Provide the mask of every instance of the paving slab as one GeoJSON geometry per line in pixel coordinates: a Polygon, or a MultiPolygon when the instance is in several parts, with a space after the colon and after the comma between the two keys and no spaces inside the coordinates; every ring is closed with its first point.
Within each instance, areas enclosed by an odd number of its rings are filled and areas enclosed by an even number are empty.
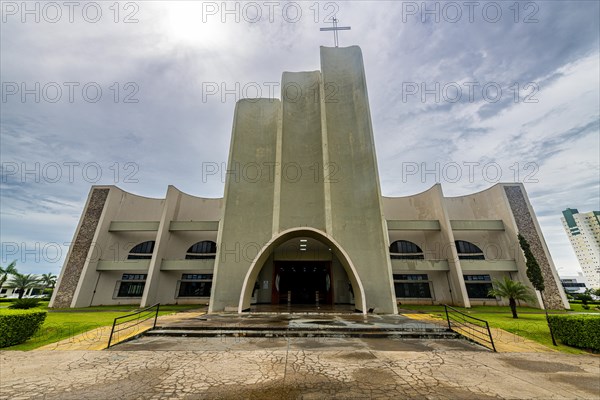
{"type": "Polygon", "coordinates": [[[435,351],[396,351],[374,349],[367,343],[347,339],[334,342],[319,342],[318,346],[289,342],[288,346],[270,343],[264,348],[257,342],[208,348],[204,350],[193,349],[173,351],[119,351],[118,346],[109,351],[34,351],[28,352],[0,351],[0,399],[223,399],[471,399],[598,399],[600,392],[600,357],[589,355],[570,355],[558,353],[495,353],[484,351],[441,350],[435,351]]]}
{"type": "Polygon", "coordinates": [[[122,343],[111,348],[110,351],[223,351],[251,351],[264,349],[295,350],[317,350],[338,351],[342,350],[369,351],[373,350],[382,351],[451,351],[455,350],[466,351],[488,351],[483,347],[462,339],[439,339],[435,340],[419,339],[378,339],[319,337],[306,338],[286,337],[267,338],[261,337],[256,338],[238,337],[175,337],[145,336],[134,340],[122,343]]]}

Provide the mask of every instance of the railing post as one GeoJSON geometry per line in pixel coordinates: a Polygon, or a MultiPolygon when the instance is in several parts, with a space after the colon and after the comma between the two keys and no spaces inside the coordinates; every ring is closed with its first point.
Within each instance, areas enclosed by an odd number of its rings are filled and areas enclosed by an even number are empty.
{"type": "Polygon", "coordinates": [[[156,324],[159,311],[160,303],[157,303],[156,306],[156,312],[153,326],[153,330],[156,326],[156,324]]]}
{"type": "Polygon", "coordinates": [[[490,339],[491,344],[494,352],[497,352],[495,346],[492,335],[490,329],[489,324],[486,320],[486,325],[487,329],[490,339]]]}
{"type": "Polygon", "coordinates": [[[107,350],[110,346],[114,331],[117,318],[115,318],[113,322],[113,323],[107,347],[107,350]]]}
{"type": "Polygon", "coordinates": [[[445,309],[446,316],[448,324],[448,329],[451,330],[451,325],[448,313],[448,309],[447,305],[444,305],[445,309]]]}

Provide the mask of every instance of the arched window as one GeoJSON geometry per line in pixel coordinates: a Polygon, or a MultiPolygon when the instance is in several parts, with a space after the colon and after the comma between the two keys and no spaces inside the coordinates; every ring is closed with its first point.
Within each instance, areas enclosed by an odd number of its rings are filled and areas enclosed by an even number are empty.
{"type": "Polygon", "coordinates": [[[155,241],[147,241],[134,246],[129,252],[128,259],[151,259],[155,243],[155,241]]]}
{"type": "Polygon", "coordinates": [[[187,250],[186,259],[216,259],[216,243],[212,241],[202,241],[194,244],[187,250]]]}
{"type": "Polygon", "coordinates": [[[483,252],[479,247],[474,244],[470,242],[461,240],[457,240],[455,243],[459,259],[472,260],[484,260],[485,258],[483,252]]]}
{"type": "Polygon", "coordinates": [[[422,249],[414,243],[409,241],[401,240],[393,242],[390,246],[390,255],[391,259],[424,259],[424,257],[422,249]]]}

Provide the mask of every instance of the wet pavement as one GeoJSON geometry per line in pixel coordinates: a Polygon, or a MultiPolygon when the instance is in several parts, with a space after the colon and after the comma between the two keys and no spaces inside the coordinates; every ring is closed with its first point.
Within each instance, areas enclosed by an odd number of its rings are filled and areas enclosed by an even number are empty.
{"type": "Polygon", "coordinates": [[[588,355],[569,355],[557,353],[495,353],[480,350],[465,343],[436,341],[396,341],[384,339],[369,341],[354,339],[276,339],[214,338],[208,339],[186,338],[144,338],[121,344],[108,351],[0,351],[0,399],[253,399],[550,399],[597,399],[600,394],[600,357],[588,355]]]}
{"type": "Polygon", "coordinates": [[[459,339],[441,339],[437,340],[421,339],[379,339],[322,337],[300,338],[257,338],[235,337],[174,337],[146,336],[138,339],[126,342],[111,348],[111,351],[236,351],[243,352],[268,349],[285,351],[292,350],[363,351],[412,351],[416,352],[433,351],[489,351],[483,347],[468,341],[459,339]]]}
{"type": "Polygon", "coordinates": [[[177,321],[161,323],[156,326],[160,329],[231,329],[273,330],[282,329],[288,330],[323,329],[337,329],[347,331],[358,330],[362,331],[375,330],[429,330],[438,332],[446,331],[446,328],[430,322],[413,319],[400,315],[335,314],[331,313],[325,314],[301,314],[250,313],[246,314],[210,314],[200,315],[193,318],[183,319],[177,321]]]}
{"type": "MultiPolygon", "coordinates": [[[[270,337],[224,336],[217,333],[211,337],[190,337],[146,336],[119,344],[106,351],[0,351],[0,399],[262,399],[556,399],[600,399],[600,356],[554,353],[495,353],[462,339],[445,339],[442,334],[436,339],[320,337],[270,337]]],[[[197,329],[244,331],[293,330],[339,330],[361,332],[365,330],[418,331],[444,332],[445,328],[436,321],[416,320],[405,317],[355,314],[287,314],[201,315],[197,313],[161,319],[160,325],[179,332],[197,329]]]]}

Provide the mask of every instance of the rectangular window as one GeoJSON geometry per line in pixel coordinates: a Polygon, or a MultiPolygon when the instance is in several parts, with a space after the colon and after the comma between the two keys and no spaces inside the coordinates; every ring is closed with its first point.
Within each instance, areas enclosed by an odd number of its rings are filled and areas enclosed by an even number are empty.
{"type": "Polygon", "coordinates": [[[211,282],[213,278],[213,274],[182,274],[182,280],[211,280],[211,282]]]}
{"type": "Polygon", "coordinates": [[[181,281],[178,294],[178,297],[210,297],[212,282],[202,281],[181,281]]]}
{"type": "Polygon", "coordinates": [[[147,274],[123,274],[122,279],[123,280],[146,280],[147,278],[147,274]]]}
{"type": "Polygon", "coordinates": [[[117,292],[115,297],[131,298],[142,297],[145,285],[145,282],[147,278],[147,274],[122,274],[122,280],[117,282],[118,288],[117,292]]]}
{"type": "Polygon", "coordinates": [[[119,291],[118,289],[117,297],[142,297],[144,288],[145,286],[145,282],[129,282],[121,281],[119,287],[119,291]]]}
{"type": "Polygon", "coordinates": [[[427,281],[428,279],[428,275],[426,274],[393,274],[393,276],[394,280],[398,280],[402,281],[407,280],[413,281],[414,280],[422,280],[427,281]]]}
{"type": "Polygon", "coordinates": [[[427,274],[394,274],[394,286],[397,299],[398,298],[432,298],[431,294],[430,285],[427,274]]]}
{"type": "Polygon", "coordinates": [[[179,286],[177,297],[210,297],[212,285],[213,274],[182,274],[182,279],[178,282],[179,286]]]}
{"type": "Polygon", "coordinates": [[[493,299],[496,297],[488,295],[489,290],[493,288],[490,275],[463,275],[467,292],[469,298],[478,299],[493,299]]]}

